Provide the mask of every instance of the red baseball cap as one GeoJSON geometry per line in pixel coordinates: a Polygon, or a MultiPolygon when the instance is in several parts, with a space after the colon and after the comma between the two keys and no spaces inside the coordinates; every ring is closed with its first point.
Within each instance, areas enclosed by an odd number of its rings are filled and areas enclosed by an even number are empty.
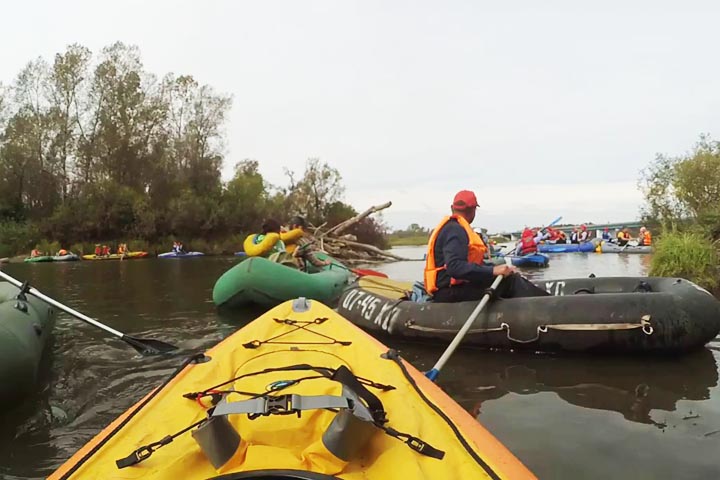
{"type": "Polygon", "coordinates": [[[452,206],[458,209],[463,209],[476,208],[479,206],[475,195],[472,191],[466,190],[462,190],[455,195],[452,206]]]}

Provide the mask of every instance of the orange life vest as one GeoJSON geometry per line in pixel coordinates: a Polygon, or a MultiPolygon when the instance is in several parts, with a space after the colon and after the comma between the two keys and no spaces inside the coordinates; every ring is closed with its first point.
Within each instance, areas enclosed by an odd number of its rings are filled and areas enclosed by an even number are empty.
{"type": "MultiPolygon", "coordinates": [[[[470,225],[464,217],[457,215],[453,215],[443,218],[439,225],[434,229],[429,240],[424,273],[424,285],[427,292],[433,294],[438,290],[437,281],[438,272],[446,269],[447,265],[437,266],[435,259],[435,245],[437,237],[444,225],[453,218],[464,228],[469,240],[467,262],[483,265],[483,259],[488,249],[480,237],[470,226],[470,225]]],[[[468,281],[451,278],[451,286],[467,282],[468,281]]]]}
{"type": "Polygon", "coordinates": [[[526,255],[535,252],[537,249],[532,231],[528,229],[522,232],[521,243],[521,255],[526,255]]]}
{"type": "Polygon", "coordinates": [[[646,230],[643,236],[643,245],[648,246],[650,246],[652,243],[652,237],[650,232],[646,230]]]}
{"type": "Polygon", "coordinates": [[[68,254],[67,250],[63,249],[60,249],[58,253],[58,256],[64,256],[68,254]]]}

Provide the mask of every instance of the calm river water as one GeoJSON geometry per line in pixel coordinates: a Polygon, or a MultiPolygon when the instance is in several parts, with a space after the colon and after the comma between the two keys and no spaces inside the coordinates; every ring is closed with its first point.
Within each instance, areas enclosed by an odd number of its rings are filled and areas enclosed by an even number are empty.
{"type": "MultiPolygon", "coordinates": [[[[460,349],[440,375],[440,385],[512,450],[540,479],[720,479],[720,389],[718,385],[719,338],[702,350],[679,358],[633,358],[519,354],[460,349]]],[[[179,356],[142,358],[123,343],[66,316],[60,316],[42,390],[18,410],[0,415],[0,479],[44,478],[102,428],[170,373],[188,351],[208,348],[237,329],[260,312],[217,312],[210,298],[214,281],[238,259],[210,257],[180,260],[147,260],[6,265],[2,267],[17,278],[30,280],[41,291],[128,334],[161,339],[180,346],[183,351],[179,356]]],[[[649,265],[649,255],[556,254],[547,269],[527,273],[529,277],[550,279],[594,275],[645,275],[649,265]]],[[[428,369],[442,352],[442,347],[386,341],[420,369],[428,369]]],[[[421,279],[422,261],[372,266],[400,280],[421,279]]],[[[422,258],[424,248],[395,248],[396,253],[411,258],[422,258]]]]}

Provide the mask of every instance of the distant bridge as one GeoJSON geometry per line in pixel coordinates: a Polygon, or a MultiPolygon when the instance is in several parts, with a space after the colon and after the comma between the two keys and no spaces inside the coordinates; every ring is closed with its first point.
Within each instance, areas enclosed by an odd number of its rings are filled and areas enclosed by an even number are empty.
{"type": "MultiPolygon", "coordinates": [[[[587,226],[589,233],[595,231],[595,237],[600,237],[606,227],[614,238],[616,232],[623,227],[630,229],[632,234],[634,230],[638,230],[644,223],[637,220],[626,222],[622,222],[599,224],[584,224],[587,226]]],[[[518,231],[498,233],[490,236],[498,235],[506,237],[510,237],[513,241],[517,240],[521,237],[522,230],[518,230],[518,231]]],[[[574,228],[579,228],[580,224],[576,225],[555,226],[552,228],[565,232],[568,237],[574,228]]]]}

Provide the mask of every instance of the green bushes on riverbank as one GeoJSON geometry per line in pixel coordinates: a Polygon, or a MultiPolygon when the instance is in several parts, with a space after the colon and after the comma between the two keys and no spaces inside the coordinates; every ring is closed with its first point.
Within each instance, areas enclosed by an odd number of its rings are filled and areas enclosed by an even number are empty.
{"type": "Polygon", "coordinates": [[[650,276],[680,277],[690,280],[705,288],[712,289],[718,286],[718,263],[717,244],[701,233],[691,232],[667,232],[656,243],[650,272],[650,276]]]}
{"type": "Polygon", "coordinates": [[[389,238],[389,242],[391,246],[417,246],[426,245],[428,242],[428,235],[399,236],[395,236],[391,234],[389,238]]]}

